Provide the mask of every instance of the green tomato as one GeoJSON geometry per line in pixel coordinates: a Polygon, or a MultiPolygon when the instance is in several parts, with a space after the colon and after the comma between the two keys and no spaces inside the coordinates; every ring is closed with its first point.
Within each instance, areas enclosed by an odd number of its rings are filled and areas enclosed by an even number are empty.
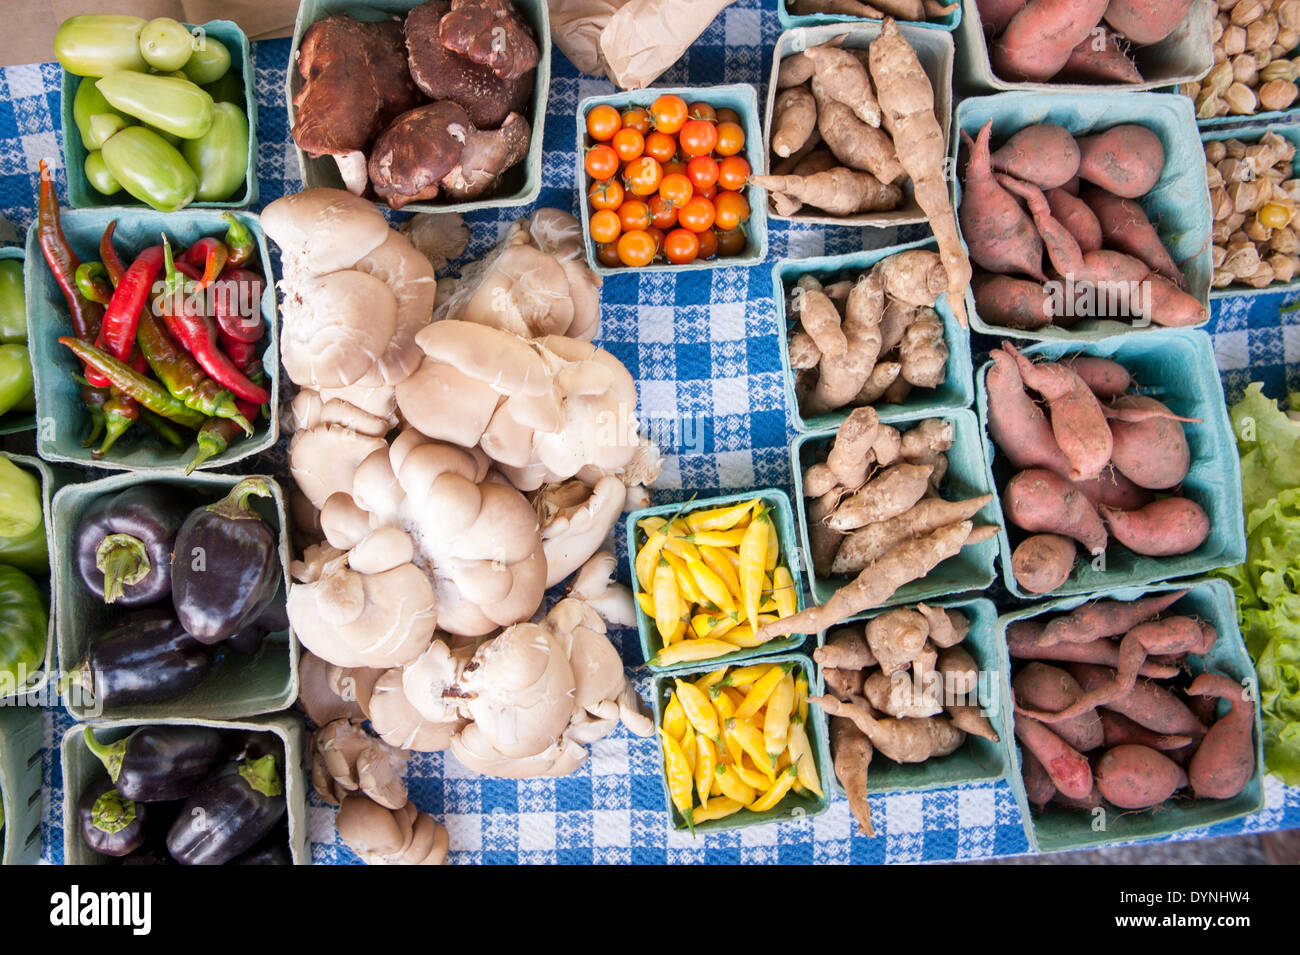
{"type": "Polygon", "coordinates": [[[0,343],[9,343],[25,344],[27,340],[26,318],[25,313],[26,303],[23,270],[24,264],[21,259],[0,259],[0,343]]]}
{"type": "Polygon", "coordinates": [[[153,68],[164,72],[182,69],[189,60],[195,45],[195,39],[179,21],[169,17],[158,17],[145,24],[139,38],[140,52],[147,63],[153,68]]]}
{"type": "Polygon", "coordinates": [[[34,581],[22,571],[9,565],[0,565],[0,672],[8,673],[11,686],[21,676],[20,669],[25,671],[25,681],[43,666],[48,635],[48,617],[45,603],[34,581]]]}
{"type": "Polygon", "coordinates": [[[179,148],[182,142],[182,138],[166,131],[150,125],[145,124],[145,128],[156,134],[173,146],[179,148]]]}
{"type": "Polygon", "coordinates": [[[26,344],[0,344],[0,414],[6,413],[14,407],[32,391],[33,383],[30,356],[26,344]]]}
{"type": "Polygon", "coordinates": [[[87,128],[88,135],[83,136],[83,145],[89,150],[102,148],[103,144],[120,130],[136,123],[133,118],[125,117],[114,111],[103,113],[98,113],[89,117],[87,128]]]}
{"type": "Polygon", "coordinates": [[[96,150],[88,153],[84,165],[84,170],[86,178],[92,187],[101,194],[107,196],[113,195],[122,190],[121,185],[108,169],[103,159],[101,151],[96,150]]]}
{"type": "Polygon", "coordinates": [[[46,573],[49,567],[40,483],[36,476],[16,465],[8,457],[0,457],[0,522],[7,534],[0,537],[0,563],[13,565],[33,573],[46,573]]]}
{"type": "Polygon", "coordinates": [[[246,180],[249,140],[249,124],[244,112],[237,106],[227,103],[219,103],[214,105],[214,116],[212,126],[206,135],[194,140],[187,140],[182,146],[182,155],[199,177],[197,197],[200,201],[220,201],[230,198],[246,180]]]}
{"type": "Polygon", "coordinates": [[[231,63],[231,56],[227,47],[221,41],[206,35],[195,38],[195,47],[184,69],[187,76],[194,82],[200,85],[207,85],[220,79],[228,73],[231,63]]]}
{"type": "Polygon", "coordinates": [[[178,150],[155,132],[140,126],[133,126],[122,130],[105,144],[101,152],[108,170],[130,195],[159,211],[170,212],[183,208],[193,200],[198,188],[198,179],[178,150]]]}
{"type": "Polygon", "coordinates": [[[65,70],[75,75],[101,77],[120,70],[144,71],[148,67],[140,52],[140,35],[146,21],[137,16],[91,14],[71,17],[63,22],[57,30],[53,44],[56,57],[65,70]]]}
{"type": "Polygon", "coordinates": [[[119,129],[128,124],[126,118],[114,110],[97,87],[95,78],[87,77],[80,81],[73,101],[73,116],[83,143],[87,150],[100,149],[107,138],[119,129]]]}
{"type": "Polygon", "coordinates": [[[97,80],[98,89],[114,108],[160,130],[185,139],[195,139],[206,133],[212,122],[212,97],[189,80],[151,74],[120,71],[97,80]]]}
{"type": "Polygon", "coordinates": [[[215,82],[203,87],[212,96],[215,102],[227,102],[243,108],[246,103],[246,92],[240,76],[232,69],[215,82]]]}

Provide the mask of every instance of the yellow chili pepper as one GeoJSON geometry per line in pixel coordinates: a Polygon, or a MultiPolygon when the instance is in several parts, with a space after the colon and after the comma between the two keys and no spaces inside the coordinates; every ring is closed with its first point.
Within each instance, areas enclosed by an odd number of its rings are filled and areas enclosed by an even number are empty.
{"type": "Polygon", "coordinates": [[[635,596],[638,603],[644,613],[652,619],[655,615],[653,598],[649,593],[643,592],[638,592],[635,596]]]}
{"type": "Polygon", "coordinates": [[[700,551],[686,538],[676,538],[670,537],[665,546],[666,551],[679,557],[686,561],[700,558],[700,551]]]}
{"type": "Polygon", "coordinates": [[[688,727],[681,740],[680,745],[693,778],[695,764],[697,755],[696,734],[688,727]]]}
{"type": "Polygon", "coordinates": [[[697,662],[736,652],[737,647],[721,640],[709,639],[693,639],[679,642],[661,649],[650,662],[657,666],[668,666],[686,662],[697,662]]]}
{"type": "Polygon", "coordinates": [[[638,552],[634,562],[636,575],[642,590],[651,591],[655,570],[659,562],[660,554],[667,540],[666,528],[662,527],[651,535],[638,552]]]}
{"type": "Polygon", "coordinates": [[[662,718],[663,729],[676,739],[680,740],[688,728],[688,722],[683,708],[680,701],[675,693],[670,693],[668,702],[664,709],[662,718]]]}
{"type": "Polygon", "coordinates": [[[738,526],[726,531],[700,531],[691,535],[690,539],[693,544],[702,549],[707,546],[709,547],[733,549],[738,547],[744,535],[745,527],[738,526]]]}
{"type": "Polygon", "coordinates": [[[721,682],[721,685],[741,688],[747,690],[771,668],[771,664],[760,663],[731,668],[721,682]]]}
{"type": "Polygon", "coordinates": [[[709,569],[700,558],[686,558],[687,565],[697,587],[703,596],[716,606],[725,611],[730,612],[736,609],[733,596],[723,579],[713,571],[709,569]]]}
{"type": "Polygon", "coordinates": [[[764,812],[773,808],[790,790],[797,780],[797,772],[794,766],[790,766],[761,797],[748,805],[749,809],[754,812],[764,812]]]}
{"type": "Polygon", "coordinates": [[[797,777],[802,787],[814,793],[820,798],[824,798],[813,753],[804,722],[797,719],[791,723],[789,737],[789,754],[797,770],[797,777]]]}
{"type": "Polygon", "coordinates": [[[724,724],[726,720],[734,716],[736,704],[730,695],[724,691],[720,691],[715,694],[711,692],[710,698],[711,702],[719,716],[720,724],[724,724]]]}
{"type": "Polygon", "coordinates": [[[669,565],[673,573],[677,589],[687,606],[684,610],[688,609],[690,605],[699,604],[702,599],[694,580],[685,563],[680,557],[665,549],[661,554],[661,560],[669,565]]]}
{"type": "Polygon", "coordinates": [[[790,668],[791,664],[769,664],[766,672],[758,679],[754,683],[742,703],[737,709],[736,718],[740,720],[746,720],[762,708],[790,668]]]}
{"type": "Polygon", "coordinates": [[[698,689],[707,693],[725,677],[726,672],[726,668],[722,668],[710,672],[696,679],[692,684],[698,689]]]}
{"type": "Polygon", "coordinates": [[[731,764],[732,771],[749,786],[760,792],[764,790],[770,785],[771,777],[763,774],[759,769],[751,768],[752,760],[747,764],[748,757],[742,753],[741,758],[731,764]]]}
{"type": "Polygon", "coordinates": [[[726,762],[733,766],[741,763],[744,758],[744,752],[737,738],[725,730],[726,722],[724,720],[724,730],[722,738],[723,748],[726,754],[726,762]]]}
{"type": "Polygon", "coordinates": [[[695,783],[702,807],[707,807],[714,780],[714,769],[717,764],[717,752],[710,738],[702,734],[696,733],[695,783]]]}
{"type": "Polygon", "coordinates": [[[665,526],[669,521],[660,515],[644,518],[637,523],[637,527],[643,531],[648,537],[665,526]]]}
{"type": "Polygon", "coordinates": [[[706,614],[699,614],[692,618],[691,623],[692,628],[699,637],[722,639],[739,625],[739,615],[735,612],[728,613],[706,614]]]}
{"type": "Polygon", "coordinates": [[[768,542],[765,512],[760,511],[746,531],[740,547],[740,566],[739,577],[741,588],[740,598],[746,617],[752,624],[757,620],[768,542]]]}
{"type": "MultiPolygon", "coordinates": [[[[747,623],[735,628],[720,636],[720,638],[740,648],[750,648],[761,645],[768,640],[759,640],[753,627],[747,623]]],[[[759,619],[761,624],[764,616],[760,614],[759,619]]]]}
{"type": "Polygon", "coordinates": [[[721,796],[711,800],[707,808],[701,808],[694,811],[694,823],[700,823],[727,817],[737,812],[745,806],[742,802],[727,796],[721,796]]]}
{"type": "Polygon", "coordinates": [[[705,692],[690,683],[677,679],[675,683],[677,694],[688,720],[697,732],[711,739],[716,739],[719,735],[720,725],[716,713],[705,692]]]}
{"type": "Polygon", "coordinates": [[[655,623],[665,647],[669,646],[681,637],[685,629],[683,617],[685,610],[682,606],[673,570],[667,562],[661,560],[654,574],[652,597],[655,613],[655,623]]]}
{"type": "Polygon", "coordinates": [[[716,766],[715,771],[715,782],[724,796],[746,805],[753,801],[757,793],[755,788],[742,780],[732,765],[723,763],[716,766]]]}
{"type": "Polygon", "coordinates": [[[740,590],[739,580],[734,566],[719,548],[710,546],[700,547],[700,554],[705,564],[721,578],[730,592],[738,599],[740,590]]]}
{"type": "Polygon", "coordinates": [[[797,610],[797,593],[791,572],[786,566],[780,565],[773,572],[774,597],[776,604],[776,612],[783,618],[793,615],[797,610]]]}
{"type": "Polygon", "coordinates": [[[764,566],[767,573],[772,573],[777,564],[780,548],[779,538],[774,523],[764,515],[768,532],[767,547],[764,566]]]}
{"type": "Polygon", "coordinates": [[[793,709],[793,715],[797,715],[799,721],[806,724],[808,713],[808,680],[802,673],[795,680],[795,695],[793,709]]]}
{"type": "Polygon", "coordinates": [[[752,758],[756,767],[771,779],[774,774],[774,760],[766,754],[763,734],[756,727],[737,716],[728,720],[725,725],[726,731],[737,740],[742,750],[752,758]]]}
{"type": "Polygon", "coordinates": [[[679,742],[661,728],[660,733],[665,755],[665,766],[671,800],[673,804],[686,820],[689,826],[693,826],[692,812],[693,800],[693,777],[692,768],[679,742]]]}
{"type": "MultiPolygon", "coordinates": [[[[793,675],[787,671],[783,675],[768,698],[764,716],[763,729],[766,753],[774,758],[787,748],[790,718],[795,692],[793,675]]],[[[687,707],[688,717],[691,712],[687,707]]]]}
{"type": "Polygon", "coordinates": [[[748,501],[735,504],[725,505],[702,511],[693,512],[686,517],[687,524],[693,531],[716,530],[726,530],[734,527],[749,514],[752,508],[759,502],[756,498],[748,501]]]}
{"type": "Polygon", "coordinates": [[[787,749],[782,751],[776,760],[775,766],[778,773],[791,766],[793,762],[787,749]]]}

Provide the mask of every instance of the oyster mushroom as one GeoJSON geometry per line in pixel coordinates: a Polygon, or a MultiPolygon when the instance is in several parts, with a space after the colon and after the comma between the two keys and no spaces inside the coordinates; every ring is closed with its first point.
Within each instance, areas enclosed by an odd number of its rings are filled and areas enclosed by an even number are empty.
{"type": "Polygon", "coordinates": [[[569,576],[589,559],[603,544],[622,513],[627,488],[617,477],[602,477],[591,489],[578,479],[544,487],[534,496],[534,506],[542,523],[542,541],[547,560],[547,588],[554,586],[569,576]]]}
{"type": "Polygon", "coordinates": [[[368,864],[421,865],[440,865],[445,863],[449,842],[447,831],[428,814],[422,813],[409,801],[397,809],[386,808],[363,794],[352,794],[343,799],[336,820],[339,837],[368,864]]]}
{"type": "Polygon", "coordinates": [[[338,669],[309,651],[303,651],[299,663],[299,704],[315,725],[322,726],[338,719],[361,719],[364,713],[355,696],[350,699],[341,694],[331,680],[331,671],[338,669]]]}
{"type": "Polygon", "coordinates": [[[336,806],[348,793],[361,791],[383,807],[397,809],[407,802],[407,791],[401,773],[409,758],[409,754],[367,733],[359,720],[338,719],[317,728],[312,738],[312,780],[317,793],[328,803],[336,806]]]}

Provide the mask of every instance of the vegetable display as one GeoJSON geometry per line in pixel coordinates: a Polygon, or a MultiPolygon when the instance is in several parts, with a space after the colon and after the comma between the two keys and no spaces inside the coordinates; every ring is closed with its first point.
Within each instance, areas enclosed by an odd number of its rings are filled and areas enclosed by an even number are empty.
{"type": "Polygon", "coordinates": [[[718,109],[704,101],[688,104],[681,96],[666,93],[656,97],[649,107],[629,106],[621,112],[609,103],[593,106],[584,117],[587,145],[583,161],[589,213],[589,231],[600,264],[609,268],[646,266],[658,261],[682,266],[698,260],[723,259],[741,254],[748,243],[745,226],[751,214],[747,186],[752,169],[742,154],[747,137],[740,117],[733,109],[718,109]]]}
{"type": "Polygon", "coordinates": [[[726,818],[746,809],[755,814],[773,811],[790,792],[824,798],[817,761],[808,727],[808,676],[796,661],[721,668],[692,680],[678,678],[669,692],[658,731],[664,755],[664,768],[671,805],[691,829],[699,823],[726,818]]]}
{"type": "Polygon", "coordinates": [[[787,342],[790,365],[795,374],[795,392],[801,414],[809,417],[850,407],[877,406],[903,403],[914,388],[934,389],[946,382],[949,351],[943,323],[934,306],[947,289],[947,276],[938,253],[917,249],[886,257],[864,273],[823,280],[806,273],[788,290],[787,312],[795,317],[787,342]]]}
{"type": "Polygon", "coordinates": [[[436,198],[465,201],[493,195],[503,177],[528,151],[533,129],[524,114],[532,96],[539,53],[533,29],[507,0],[431,0],[412,9],[403,20],[361,21],[340,13],[311,24],[301,39],[297,67],[303,83],[293,101],[292,139],[308,155],[333,157],[345,187],[356,195],[375,194],[395,209],[436,198]]]}
{"type": "Polygon", "coordinates": [[[1297,200],[1300,196],[1300,180],[1291,175],[1296,146],[1276,133],[1268,130],[1257,142],[1246,143],[1236,139],[1205,142],[1205,150],[1212,211],[1214,218],[1212,260],[1214,267],[1212,287],[1219,288],[1241,285],[1262,289],[1275,282],[1291,282],[1300,270],[1300,234],[1292,226],[1297,200]]]}
{"type": "Polygon", "coordinates": [[[897,763],[917,763],[950,755],[964,744],[969,733],[998,743],[1000,738],[982,709],[977,695],[978,663],[961,645],[969,633],[970,623],[964,613],[920,604],[888,610],[864,623],[849,623],[833,629],[813,656],[820,667],[827,694],[811,699],[831,717],[831,751],[836,775],[849,797],[851,809],[862,834],[874,835],[867,798],[869,764],[876,753],[897,763]]]}
{"type": "Polygon", "coordinates": [[[986,376],[989,434],[1014,473],[1003,489],[1002,502],[1008,522],[1026,533],[1012,553],[1012,569],[1020,586],[1029,593],[1047,593],[1066,583],[1075,568],[1077,542],[1094,558],[1104,554],[1112,541],[1139,555],[1150,557],[1174,556],[1193,552],[1209,537],[1209,517],[1201,506],[1178,490],[1192,463],[1182,419],[1156,398],[1128,392],[1131,377],[1124,367],[1108,359],[1082,356],[1057,362],[1029,360],[1007,342],[990,353],[992,364],[986,376]],[[1046,404],[1046,414],[1033,395],[1046,404]]]}
{"type": "Polygon", "coordinates": [[[91,14],[71,17],[62,23],[54,41],[55,54],[63,68],[80,79],[73,104],[76,129],[87,151],[84,170],[92,189],[107,197],[122,192],[160,211],[176,211],[195,201],[218,202],[232,199],[242,191],[248,176],[249,122],[240,96],[237,102],[219,102],[221,82],[241,77],[232,69],[230,51],[215,37],[190,33],[183,24],[165,16],[148,21],[132,16],[91,14]]]}
{"type": "Polygon", "coordinates": [[[1300,73],[1295,53],[1300,43],[1300,4],[1293,0],[1219,0],[1212,30],[1214,66],[1202,79],[1181,84],[1177,89],[1181,94],[1194,99],[1199,120],[1230,116],[1245,118],[1259,112],[1287,110],[1293,106],[1298,95],[1297,78],[1300,73]]]}
{"type": "Polygon", "coordinates": [[[706,509],[686,510],[674,518],[648,517],[638,522],[640,545],[634,558],[636,598],[647,617],[653,621],[663,647],[650,662],[662,666],[708,659],[759,645],[755,631],[765,623],[794,614],[797,604],[796,586],[787,565],[789,542],[783,545],[767,504],[760,498],[706,509]]]}

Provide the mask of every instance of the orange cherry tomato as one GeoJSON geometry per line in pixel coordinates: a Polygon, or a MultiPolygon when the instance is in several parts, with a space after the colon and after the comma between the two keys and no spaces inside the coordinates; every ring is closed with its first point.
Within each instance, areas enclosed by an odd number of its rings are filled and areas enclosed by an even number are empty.
{"type": "Polygon", "coordinates": [[[666,230],[671,229],[677,225],[677,208],[660,194],[651,197],[648,203],[653,225],[658,228],[666,230]]]}
{"type": "Polygon", "coordinates": [[[691,157],[709,155],[714,149],[718,142],[718,132],[715,123],[696,119],[687,122],[681,129],[678,137],[681,149],[684,154],[691,157]]]}
{"type": "Polygon", "coordinates": [[[592,178],[598,180],[609,179],[617,173],[619,166],[619,160],[618,156],[611,146],[602,143],[592,147],[587,151],[584,162],[585,169],[592,178]]]}
{"type": "Polygon", "coordinates": [[[619,257],[616,243],[601,243],[596,246],[596,257],[599,264],[607,268],[617,268],[622,264],[619,257]]]}
{"type": "Polygon", "coordinates": [[[645,230],[655,243],[655,253],[656,257],[663,251],[665,238],[665,232],[661,229],[653,226],[645,230]]]}
{"type": "Polygon", "coordinates": [[[675,155],[677,146],[674,136],[655,130],[646,135],[644,141],[644,153],[662,164],[670,162],[675,155]]]}
{"type": "Polygon", "coordinates": [[[706,188],[702,189],[697,188],[695,194],[711,201],[713,200],[717,192],[717,186],[716,183],[706,188]]]}
{"type": "Polygon", "coordinates": [[[642,155],[644,147],[644,137],[634,129],[622,128],[615,133],[610,143],[615,152],[623,162],[629,162],[642,155]]]}
{"type": "Polygon", "coordinates": [[[715,108],[710,104],[703,102],[695,102],[688,105],[688,115],[691,120],[704,120],[710,122],[717,122],[717,114],[715,108]]]}
{"type": "Polygon", "coordinates": [[[729,231],[737,228],[750,217],[750,207],[744,196],[737,192],[731,191],[720,191],[714,199],[715,217],[715,225],[721,231],[729,231]]]}
{"type": "Polygon", "coordinates": [[[728,231],[719,231],[715,229],[712,234],[716,237],[718,255],[727,256],[734,256],[742,253],[747,243],[747,237],[743,228],[736,228],[728,231]]]}
{"type": "Polygon", "coordinates": [[[593,240],[598,243],[607,243],[614,242],[619,236],[622,230],[618,214],[611,210],[599,210],[592,214],[589,224],[589,232],[593,240]]]}
{"type": "Polygon", "coordinates": [[[696,196],[679,209],[678,216],[679,224],[683,227],[697,233],[705,232],[713,226],[715,218],[715,210],[712,202],[700,196],[696,196]]]}
{"type": "Polygon", "coordinates": [[[657,250],[654,238],[645,231],[638,230],[625,233],[618,237],[617,247],[619,258],[624,265],[638,267],[647,265],[652,261],[657,250]]]}
{"type": "Polygon", "coordinates": [[[738,191],[744,187],[752,170],[747,160],[740,156],[728,156],[719,162],[717,182],[723,190],[738,191]]]}
{"type": "Polygon", "coordinates": [[[680,97],[673,94],[665,94],[658,97],[652,104],[650,110],[653,124],[656,130],[672,135],[677,133],[685,125],[689,118],[687,103],[680,97]]]}
{"type": "Polygon", "coordinates": [[[688,230],[679,227],[666,235],[664,245],[664,253],[669,262],[676,264],[686,264],[694,261],[699,251],[700,244],[698,235],[688,230]]]}
{"type": "Polygon", "coordinates": [[[643,155],[624,166],[624,182],[626,189],[638,196],[645,197],[653,195],[659,187],[663,174],[662,166],[653,158],[643,155]]]}
{"type": "Polygon", "coordinates": [[[605,103],[592,108],[586,115],[586,126],[588,134],[595,140],[602,142],[610,140],[623,124],[618,109],[605,103]]]}
{"type": "Polygon", "coordinates": [[[617,179],[612,177],[603,181],[594,182],[590,187],[588,193],[589,200],[594,210],[615,210],[624,202],[624,189],[617,179]]]}
{"type": "Polygon", "coordinates": [[[673,173],[663,177],[659,185],[659,195],[679,210],[690,201],[694,193],[694,189],[689,177],[681,173],[673,173]]]}
{"type": "Polygon", "coordinates": [[[740,153],[745,144],[745,132],[738,122],[719,122],[716,129],[717,135],[715,150],[719,156],[731,156],[740,153]]]}
{"type": "Polygon", "coordinates": [[[623,128],[633,128],[643,136],[647,136],[652,130],[651,118],[648,110],[642,107],[630,107],[622,113],[621,120],[623,128]]]}
{"type": "Polygon", "coordinates": [[[618,208],[617,212],[621,226],[623,232],[648,229],[651,224],[651,215],[649,207],[646,202],[635,199],[628,199],[618,208]]]}
{"type": "Polygon", "coordinates": [[[671,175],[676,174],[687,175],[687,163],[678,160],[674,160],[663,165],[664,175],[671,175]]]}
{"type": "Polygon", "coordinates": [[[740,125],[740,116],[738,112],[729,108],[721,108],[716,110],[716,122],[721,123],[728,122],[740,125]]]}
{"type": "Polygon", "coordinates": [[[696,156],[687,163],[687,175],[696,189],[707,189],[715,184],[718,177],[719,165],[711,156],[696,156]]]}
{"type": "Polygon", "coordinates": [[[719,246],[715,231],[711,229],[697,234],[699,245],[698,259],[708,260],[714,258],[718,252],[719,246]]]}

